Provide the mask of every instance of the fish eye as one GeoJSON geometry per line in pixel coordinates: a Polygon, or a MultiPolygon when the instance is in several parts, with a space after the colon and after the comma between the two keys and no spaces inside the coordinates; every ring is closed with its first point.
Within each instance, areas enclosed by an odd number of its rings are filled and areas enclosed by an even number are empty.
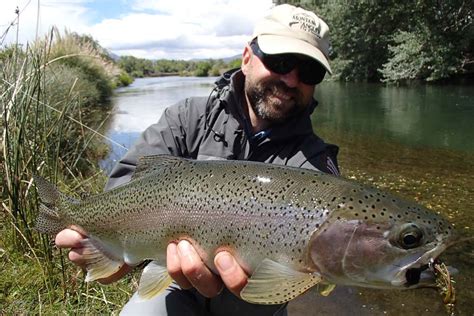
{"type": "Polygon", "coordinates": [[[423,233],[421,229],[417,226],[413,224],[409,224],[403,229],[400,235],[399,244],[405,249],[411,249],[420,246],[423,238],[423,233]]]}

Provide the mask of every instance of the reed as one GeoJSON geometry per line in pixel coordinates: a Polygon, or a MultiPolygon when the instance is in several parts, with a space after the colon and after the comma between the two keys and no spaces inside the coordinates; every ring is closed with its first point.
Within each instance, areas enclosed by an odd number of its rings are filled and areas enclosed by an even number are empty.
{"type": "Polygon", "coordinates": [[[101,55],[92,53],[90,46],[83,45],[73,36],[58,37],[53,30],[51,36],[23,49],[13,47],[4,50],[4,54],[0,55],[0,121],[2,126],[0,168],[2,182],[0,224],[0,286],[3,292],[0,296],[0,314],[55,313],[62,310],[91,312],[114,312],[130,294],[130,290],[124,283],[105,288],[95,285],[90,286],[83,283],[82,273],[66,261],[67,254],[53,247],[50,237],[38,233],[33,229],[39,202],[32,181],[32,174],[39,174],[56,183],[61,189],[74,195],[79,188],[89,192],[101,192],[106,178],[97,165],[98,158],[106,152],[106,148],[98,130],[105,125],[103,100],[111,93],[113,70],[109,60],[99,61],[101,55]],[[91,75],[102,73],[91,82],[91,75]],[[96,115],[99,108],[102,115],[96,115]]]}

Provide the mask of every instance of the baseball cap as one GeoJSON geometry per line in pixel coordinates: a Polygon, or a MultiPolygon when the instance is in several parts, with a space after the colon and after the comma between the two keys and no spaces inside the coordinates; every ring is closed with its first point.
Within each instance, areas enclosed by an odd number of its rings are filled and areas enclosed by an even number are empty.
{"type": "Polygon", "coordinates": [[[305,55],[310,57],[322,64],[328,73],[332,74],[328,59],[330,45],[329,38],[329,28],[325,22],[314,13],[301,8],[286,4],[282,4],[272,8],[269,14],[256,24],[252,38],[258,37],[258,43],[262,51],[267,54],[276,54],[293,53],[305,55]]]}

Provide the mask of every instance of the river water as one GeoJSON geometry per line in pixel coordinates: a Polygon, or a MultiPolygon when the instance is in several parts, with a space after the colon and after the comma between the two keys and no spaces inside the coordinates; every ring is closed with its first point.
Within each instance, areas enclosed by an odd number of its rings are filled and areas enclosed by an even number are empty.
{"type": "MultiPolygon", "coordinates": [[[[474,86],[437,86],[391,87],[375,84],[323,82],[317,89],[315,97],[320,103],[313,114],[314,130],[327,141],[340,145],[339,162],[343,175],[417,201],[448,218],[455,226],[461,237],[472,237],[474,214],[474,86]]],[[[156,78],[137,79],[131,86],[117,90],[113,101],[115,111],[107,135],[121,146],[112,143],[110,156],[100,164],[104,169],[109,170],[133,143],[147,126],[157,121],[165,108],[188,96],[207,96],[215,78],[196,78],[162,77],[156,78]]],[[[446,315],[441,297],[434,289],[424,289],[409,291],[394,291],[339,287],[330,295],[322,298],[314,289],[289,304],[290,315],[446,315]]],[[[448,250],[443,258],[447,264],[455,266],[460,272],[455,277],[458,301],[457,315],[474,315],[474,247],[472,241],[462,243],[448,250]]]]}

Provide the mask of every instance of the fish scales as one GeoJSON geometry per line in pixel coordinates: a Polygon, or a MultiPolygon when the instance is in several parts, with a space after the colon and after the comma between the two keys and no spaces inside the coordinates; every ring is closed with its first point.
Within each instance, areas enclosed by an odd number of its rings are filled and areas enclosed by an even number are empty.
{"type": "MultiPolygon", "coordinates": [[[[47,219],[57,216],[64,226],[79,226],[90,238],[93,249],[97,248],[111,263],[109,268],[91,266],[88,270],[113,272],[124,262],[132,266],[148,259],[155,261],[145,273],[153,273],[157,265],[165,265],[166,248],[169,242],[186,239],[192,242],[208,267],[217,272],[213,263],[214,256],[221,248],[231,251],[245,270],[259,281],[254,283],[252,277],[241,295],[245,299],[254,303],[272,304],[287,301],[322,280],[342,284],[385,288],[416,285],[417,277],[421,278],[424,262],[439,255],[451,238],[451,226],[439,216],[413,203],[404,201],[389,194],[351,181],[311,170],[244,161],[196,161],[167,156],[153,156],[141,159],[131,182],[110,191],[75,202],[60,194],[58,206],[42,215],[47,219]],[[282,290],[276,294],[263,294],[276,287],[294,289],[282,290]],[[384,266],[381,256],[393,262],[384,266]],[[268,276],[273,274],[283,275],[279,280],[268,276]]],[[[54,198],[46,195],[55,188],[42,189],[44,180],[38,180],[39,193],[54,202],[54,198]]],[[[146,298],[163,288],[151,286],[152,290],[142,290],[146,298]]],[[[89,279],[103,277],[105,272],[96,272],[89,279]]],[[[169,282],[170,278],[159,278],[160,282],[169,282]]],[[[92,256],[97,256],[96,250],[91,250],[92,256]]],[[[46,233],[49,228],[41,222],[46,233]]],[[[166,270],[156,269],[161,274],[166,270]]]]}
{"type": "MultiPolygon", "coordinates": [[[[307,254],[305,250],[311,234],[322,224],[329,214],[327,198],[314,199],[314,191],[309,187],[301,188],[300,184],[316,179],[321,175],[299,170],[286,171],[282,174],[280,169],[269,165],[264,168],[260,165],[190,162],[196,165],[191,168],[187,166],[158,170],[151,176],[135,180],[130,184],[87,200],[76,205],[85,214],[93,214],[92,218],[76,221],[77,226],[88,227],[88,232],[102,236],[109,235],[120,240],[125,250],[130,252],[150,244],[157,245],[155,251],[162,252],[169,241],[185,237],[191,238],[208,254],[212,254],[223,245],[233,249],[242,262],[252,271],[264,257],[275,259],[288,263],[303,263],[307,254]],[[109,205],[103,213],[99,212],[103,203],[109,205]]],[[[154,258],[156,254],[149,253],[148,257],[154,258]]],[[[208,264],[212,267],[212,259],[208,264]]]]}

